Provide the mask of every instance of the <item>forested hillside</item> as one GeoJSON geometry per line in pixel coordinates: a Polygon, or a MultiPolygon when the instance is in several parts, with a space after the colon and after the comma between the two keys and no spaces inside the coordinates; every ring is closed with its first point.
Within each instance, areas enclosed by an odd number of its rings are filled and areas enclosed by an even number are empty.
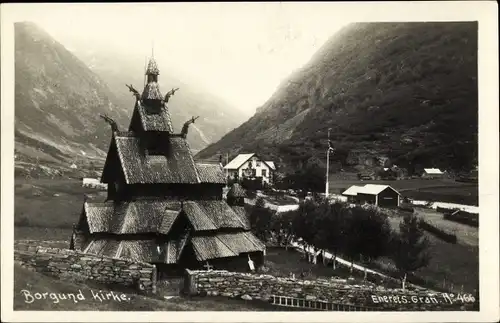
{"type": "Polygon", "coordinates": [[[374,164],[373,160],[388,158],[394,163],[410,168],[435,167],[458,170],[467,169],[477,164],[478,93],[477,82],[477,23],[356,23],[347,26],[331,37],[307,64],[284,81],[272,97],[247,122],[198,154],[198,158],[212,158],[221,153],[233,156],[240,152],[259,152],[267,158],[273,159],[290,168],[297,169],[312,163],[324,163],[327,145],[327,130],[331,127],[332,141],[337,150],[332,158],[345,167],[363,168],[374,164]]]}

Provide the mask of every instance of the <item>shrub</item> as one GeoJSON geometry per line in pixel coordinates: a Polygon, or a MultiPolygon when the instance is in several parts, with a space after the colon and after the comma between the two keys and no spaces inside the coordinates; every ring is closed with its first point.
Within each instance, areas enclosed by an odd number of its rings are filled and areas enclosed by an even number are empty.
{"type": "Polygon", "coordinates": [[[435,226],[429,223],[424,220],[420,220],[420,224],[423,229],[434,235],[440,239],[446,242],[456,244],[457,242],[457,238],[455,234],[447,232],[446,231],[435,226]]]}

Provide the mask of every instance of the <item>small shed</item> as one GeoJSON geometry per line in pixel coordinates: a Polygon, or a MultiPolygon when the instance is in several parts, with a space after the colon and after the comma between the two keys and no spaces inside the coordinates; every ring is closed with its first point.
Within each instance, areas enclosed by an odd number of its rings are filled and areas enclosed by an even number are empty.
{"type": "Polygon", "coordinates": [[[426,179],[430,179],[443,178],[444,176],[444,172],[437,168],[424,168],[423,175],[422,173],[422,178],[426,179]]]}
{"type": "Polygon", "coordinates": [[[398,207],[401,203],[401,194],[394,189],[388,185],[368,184],[364,186],[352,186],[342,193],[342,195],[346,196],[351,203],[355,203],[364,204],[366,203],[375,205],[381,207],[398,207]]]}

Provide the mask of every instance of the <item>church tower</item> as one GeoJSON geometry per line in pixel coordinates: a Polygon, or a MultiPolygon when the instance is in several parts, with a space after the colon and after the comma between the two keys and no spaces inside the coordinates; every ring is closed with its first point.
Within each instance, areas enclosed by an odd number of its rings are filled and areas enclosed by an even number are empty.
{"type": "Polygon", "coordinates": [[[153,56],[149,61],[146,72],[147,82],[145,86],[142,94],[141,99],[143,101],[144,105],[151,108],[151,112],[155,113],[159,113],[162,107],[163,99],[158,82],[159,70],[156,62],[153,56]]]}
{"type": "Polygon", "coordinates": [[[142,93],[128,85],[135,98],[134,109],[128,131],[120,131],[118,125],[110,117],[102,116],[111,126],[112,133],[110,145],[101,178],[102,182],[108,184],[108,196],[105,202],[84,201],[82,211],[74,230],[71,246],[86,253],[152,263],[164,274],[174,271],[178,273],[187,268],[195,269],[210,265],[216,268],[232,268],[231,259],[246,266],[249,256],[259,265],[263,263],[264,244],[250,232],[246,211],[242,203],[241,192],[232,191],[236,200],[234,205],[229,205],[223,198],[223,188],[226,184],[226,177],[221,164],[196,163],[187,140],[187,127],[195,121],[195,117],[185,123],[180,133],[174,133],[167,104],[169,98],[177,89],[172,89],[163,99],[158,82],[159,70],[155,60],[150,58],[145,74],[147,80],[142,93]]]}

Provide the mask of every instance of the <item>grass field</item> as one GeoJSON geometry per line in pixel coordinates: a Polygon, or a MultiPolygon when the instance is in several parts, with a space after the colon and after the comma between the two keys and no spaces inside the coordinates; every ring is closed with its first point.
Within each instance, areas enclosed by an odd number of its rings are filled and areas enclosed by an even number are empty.
{"type": "Polygon", "coordinates": [[[346,278],[351,277],[358,281],[362,281],[364,274],[355,270],[352,274],[351,274],[348,268],[338,266],[334,272],[333,268],[331,264],[324,266],[320,260],[316,265],[310,263],[305,259],[303,254],[292,248],[286,249],[281,247],[274,248],[267,248],[265,262],[264,266],[268,268],[267,274],[275,276],[288,277],[293,273],[297,279],[303,271],[306,275],[304,279],[314,280],[315,279],[328,279],[333,277],[340,278],[346,278]]]}
{"type": "Polygon", "coordinates": [[[140,296],[131,292],[112,290],[98,285],[86,284],[61,280],[28,270],[15,264],[14,271],[14,310],[79,311],[199,311],[266,311],[277,310],[272,305],[260,302],[231,299],[220,297],[196,297],[190,298],[182,297],[172,298],[167,300],[159,298],[140,296]],[[56,303],[51,298],[35,300],[28,304],[22,290],[28,290],[32,296],[36,293],[77,293],[80,289],[85,299],[76,303],[72,300],[62,300],[56,303]],[[123,293],[127,294],[126,301],[100,301],[92,297],[91,290],[98,291],[123,293]]]}
{"type": "Polygon", "coordinates": [[[478,185],[476,184],[457,182],[450,179],[436,179],[432,180],[414,179],[408,180],[378,181],[372,180],[365,181],[355,180],[334,180],[330,181],[330,192],[340,194],[346,189],[353,185],[380,184],[389,185],[400,192],[403,196],[419,200],[436,201],[472,205],[477,205],[478,197],[478,185]]]}
{"type": "MultiPolygon", "coordinates": [[[[428,286],[437,286],[451,289],[456,292],[460,292],[463,287],[466,292],[472,292],[478,287],[479,281],[479,262],[478,229],[442,219],[442,215],[432,210],[422,209],[418,208],[416,211],[418,215],[447,230],[453,232],[457,235],[458,244],[453,244],[445,242],[437,238],[433,234],[426,233],[430,243],[430,250],[431,258],[428,266],[417,271],[416,275],[424,280],[428,286]]],[[[379,259],[376,264],[389,271],[394,271],[394,267],[391,260],[387,259],[379,259]]],[[[390,217],[389,221],[394,230],[399,230],[400,217],[390,217]]]]}
{"type": "Polygon", "coordinates": [[[92,196],[98,199],[103,199],[103,193],[94,189],[85,188],[81,187],[81,182],[77,180],[65,179],[45,179],[27,180],[23,178],[15,178],[14,212],[15,234],[15,239],[29,239],[54,240],[69,239],[69,235],[73,224],[78,220],[82,207],[83,199],[85,194],[92,196]]]}

